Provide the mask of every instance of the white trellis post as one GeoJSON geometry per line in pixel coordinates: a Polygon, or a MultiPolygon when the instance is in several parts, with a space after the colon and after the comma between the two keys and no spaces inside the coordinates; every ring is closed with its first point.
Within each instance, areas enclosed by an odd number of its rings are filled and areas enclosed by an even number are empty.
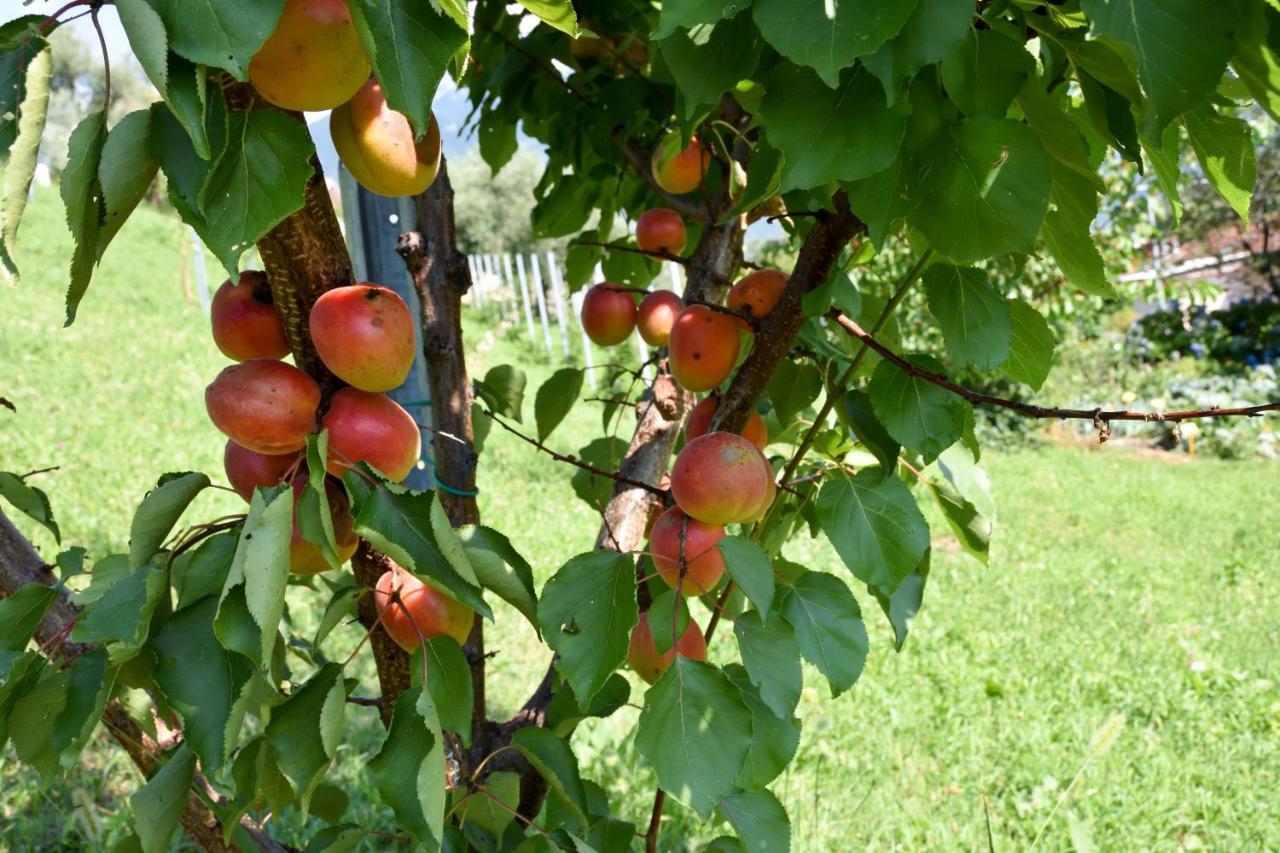
{"type": "MultiPolygon", "coordinates": [[[[594,368],[594,359],[591,342],[579,319],[579,327],[581,331],[585,370],[592,391],[596,389],[598,380],[594,368]]],[[[580,290],[572,296],[572,305],[576,316],[581,318],[582,303],[585,297],[585,290],[580,290]]]]}
{"type": "Polygon", "coordinates": [[[485,304],[484,293],[482,282],[478,273],[475,257],[468,255],[467,260],[472,285],[470,289],[473,296],[474,306],[478,309],[483,309],[485,304]]]}
{"type": "Polygon", "coordinates": [[[193,262],[197,288],[202,309],[207,314],[210,310],[210,299],[204,255],[202,242],[193,227],[188,226],[189,233],[193,249],[193,262]]]}
{"type": "MultiPolygon", "coordinates": [[[[518,253],[515,256],[516,271],[522,299],[528,338],[531,344],[535,341],[532,311],[532,302],[528,286],[522,255],[518,253]]],[[[510,270],[510,255],[507,255],[507,266],[510,270]]]]}
{"type": "Polygon", "coordinates": [[[545,348],[549,355],[552,351],[552,342],[549,327],[543,281],[537,254],[533,253],[529,257],[532,280],[531,285],[535,293],[545,348]]]}
{"type": "Polygon", "coordinates": [[[561,277],[555,256],[552,251],[546,251],[546,258],[549,277],[551,281],[552,295],[565,358],[568,361],[571,357],[571,350],[568,324],[561,277]]]}

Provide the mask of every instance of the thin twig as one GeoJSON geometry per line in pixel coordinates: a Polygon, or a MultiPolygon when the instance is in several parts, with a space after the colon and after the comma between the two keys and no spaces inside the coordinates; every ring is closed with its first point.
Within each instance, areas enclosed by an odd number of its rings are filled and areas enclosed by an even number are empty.
{"type": "Polygon", "coordinates": [[[687,266],[690,262],[688,258],[676,255],[666,251],[650,251],[637,247],[624,244],[579,239],[570,241],[570,245],[579,245],[597,247],[615,251],[621,251],[639,254],[658,259],[673,262],[687,266]]]}
{"type": "Polygon", "coordinates": [[[97,34],[101,50],[104,69],[104,114],[109,109],[111,101],[111,84],[110,61],[104,34],[98,16],[100,9],[100,4],[93,6],[91,17],[93,26],[97,34]]]}
{"type": "Polygon", "coordinates": [[[56,471],[60,469],[60,466],[55,465],[48,467],[33,470],[19,476],[19,480],[25,480],[30,477],[41,474],[56,471]]]}
{"type": "Polygon", "coordinates": [[[383,700],[379,697],[349,696],[345,699],[347,703],[360,706],[380,708],[383,700]]]}

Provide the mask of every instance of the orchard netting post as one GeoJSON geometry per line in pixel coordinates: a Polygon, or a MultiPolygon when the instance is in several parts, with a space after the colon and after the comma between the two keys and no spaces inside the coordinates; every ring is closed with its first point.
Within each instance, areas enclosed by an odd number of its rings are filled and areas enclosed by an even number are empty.
{"type": "MultiPolygon", "coordinates": [[[[523,261],[523,256],[519,253],[515,253],[516,276],[519,286],[529,342],[533,344],[535,340],[534,328],[532,314],[532,303],[523,261]]],[[[510,255],[506,255],[507,270],[510,270],[510,255]]]]}
{"type": "Polygon", "coordinates": [[[204,247],[202,242],[193,227],[187,226],[193,250],[192,257],[197,290],[202,310],[207,314],[210,312],[211,305],[205,263],[204,247]]]}
{"type": "MultiPolygon", "coordinates": [[[[357,281],[376,283],[394,291],[404,300],[415,317],[420,315],[421,308],[418,297],[403,260],[396,252],[396,244],[401,232],[416,229],[416,214],[411,200],[379,196],[359,185],[344,168],[339,168],[339,181],[342,203],[342,215],[346,239],[357,281]]],[[[433,443],[429,425],[433,422],[429,387],[422,342],[419,338],[416,343],[414,364],[403,384],[389,392],[389,396],[408,411],[423,432],[419,463],[404,482],[415,489],[434,489],[433,464],[433,443]]]]}
{"type": "Polygon", "coordinates": [[[571,351],[569,326],[565,304],[562,281],[554,252],[548,250],[545,255],[548,268],[548,274],[551,281],[552,293],[558,324],[560,331],[564,357],[566,361],[571,359],[571,351]]]}
{"type": "Polygon", "coordinates": [[[552,352],[553,348],[548,319],[544,285],[536,252],[529,256],[532,285],[536,297],[540,322],[543,334],[545,348],[549,356],[552,352]]]}

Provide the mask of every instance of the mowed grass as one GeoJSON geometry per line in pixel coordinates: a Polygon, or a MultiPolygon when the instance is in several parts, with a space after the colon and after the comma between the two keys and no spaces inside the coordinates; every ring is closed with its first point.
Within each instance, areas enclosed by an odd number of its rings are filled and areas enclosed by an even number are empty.
{"type": "MultiPolygon", "coordinates": [[[[1280,596],[1274,581],[1280,549],[1280,466],[1053,447],[985,457],[1001,516],[989,567],[959,553],[934,513],[935,558],[923,609],[900,655],[875,601],[854,583],[873,641],[867,669],[852,690],[834,700],[817,672],[807,668],[800,750],[789,772],[772,786],[790,813],[796,850],[859,849],[1000,849],[1128,849],[1277,849],[1280,843],[1280,596]]],[[[132,506],[163,471],[197,469],[219,476],[222,441],[203,415],[202,388],[224,362],[208,338],[206,317],[182,296],[181,233],[174,219],[143,210],[116,239],[72,329],[61,329],[67,238],[55,198],[41,194],[31,209],[18,252],[26,276],[19,287],[0,286],[0,393],[18,405],[17,415],[0,410],[0,469],[22,472],[56,463],[38,482],[49,491],[67,543],[85,545],[95,556],[125,547],[132,506]]],[[[64,783],[45,786],[6,749],[0,759],[0,847],[107,846],[127,831],[127,797],[140,780],[116,747],[99,736],[64,783]]],[[[599,516],[574,496],[567,468],[495,427],[482,456],[479,481],[484,522],[507,533],[544,582],[567,558],[592,547],[599,516]]],[[[634,767],[634,706],[581,727],[575,738],[585,775],[605,786],[624,817],[643,824],[652,799],[653,774],[634,767]]],[[[520,616],[503,606],[489,635],[491,711],[498,718],[516,709],[545,669],[547,654],[520,616]]],[[[500,363],[517,364],[529,374],[524,430],[532,432],[532,393],[561,362],[526,341],[522,322],[500,326],[472,315],[466,325],[475,376],[500,363]]],[[[381,732],[370,709],[348,708],[346,742],[330,775],[353,798],[347,819],[387,830],[392,818],[379,804],[364,765],[381,732]]],[[[694,849],[727,829],[671,806],[662,849],[694,849]]],[[[598,404],[583,403],[549,440],[555,448],[572,453],[602,432],[598,404]]],[[[824,542],[801,538],[787,546],[790,559],[849,578],[824,542]]],[[[290,616],[306,636],[324,602],[303,588],[290,591],[290,616]]],[[[237,510],[235,497],[213,492],[192,509],[191,521],[237,510]]],[[[298,844],[319,825],[289,818],[271,823],[281,837],[298,844]]],[[[360,632],[345,626],[328,642],[335,657],[354,647],[360,632]]],[[[730,632],[713,642],[713,656],[723,660],[737,655],[730,632]]],[[[50,558],[57,549],[48,535],[19,520],[50,558]]]]}

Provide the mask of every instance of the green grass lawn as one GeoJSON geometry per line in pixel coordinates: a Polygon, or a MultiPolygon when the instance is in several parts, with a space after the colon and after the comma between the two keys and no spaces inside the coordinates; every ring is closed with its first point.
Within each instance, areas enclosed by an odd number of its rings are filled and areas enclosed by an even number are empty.
{"type": "MultiPolygon", "coordinates": [[[[1041,849],[1277,849],[1280,844],[1280,596],[1274,579],[1280,547],[1280,465],[1049,447],[986,457],[1001,517],[989,567],[960,554],[935,517],[935,561],[922,611],[902,654],[893,653],[889,628],[870,596],[860,595],[872,638],[872,653],[859,684],[836,700],[810,669],[800,713],[805,728],[796,761],[774,787],[792,817],[794,849],[986,849],[1027,849],[1038,836],[1041,849]]],[[[183,299],[181,232],[175,219],[142,210],[113,244],[71,330],[60,328],[68,241],[54,197],[43,193],[29,211],[17,255],[26,276],[20,286],[0,285],[0,391],[19,411],[0,411],[0,469],[17,471],[59,465],[38,481],[50,494],[67,543],[85,545],[95,556],[125,547],[132,506],[164,471],[198,469],[220,476],[221,438],[205,418],[201,390],[222,365],[198,304],[183,299]]],[[[118,840],[128,820],[126,798],[139,779],[121,752],[99,736],[64,784],[45,786],[7,750],[0,755],[0,848],[98,847],[118,840]]],[[[569,488],[569,469],[495,429],[482,456],[479,481],[484,522],[506,532],[544,580],[571,556],[591,547],[598,519],[569,488]]],[[[628,820],[645,821],[652,795],[653,773],[633,770],[635,708],[624,707],[611,719],[582,726],[576,737],[585,775],[605,786],[628,820]]],[[[520,617],[504,606],[491,633],[491,703],[495,717],[516,708],[541,674],[548,658],[520,617]]],[[[346,743],[330,776],[352,796],[348,819],[386,829],[391,819],[374,794],[363,764],[381,731],[370,709],[349,708],[346,743]]],[[[500,362],[518,364],[529,373],[527,420],[536,386],[558,365],[524,341],[523,326],[496,329],[474,317],[466,323],[476,376],[500,362]]],[[[601,432],[598,408],[585,403],[553,435],[550,444],[571,453],[601,432]]],[[[698,823],[677,806],[664,834],[663,849],[695,847],[725,830],[698,823]]],[[[788,545],[787,557],[813,568],[845,573],[825,542],[801,539],[788,545]]],[[[300,630],[314,624],[321,601],[294,588],[289,611],[300,630]]],[[[236,510],[236,498],[216,492],[200,499],[192,518],[236,510]]],[[[296,817],[271,824],[294,844],[309,832],[296,817]]],[[[354,647],[360,632],[347,626],[331,640],[333,655],[354,647]]],[[[50,558],[56,549],[49,535],[22,524],[50,558]]],[[[713,643],[713,656],[737,654],[726,632],[713,643]]]]}

